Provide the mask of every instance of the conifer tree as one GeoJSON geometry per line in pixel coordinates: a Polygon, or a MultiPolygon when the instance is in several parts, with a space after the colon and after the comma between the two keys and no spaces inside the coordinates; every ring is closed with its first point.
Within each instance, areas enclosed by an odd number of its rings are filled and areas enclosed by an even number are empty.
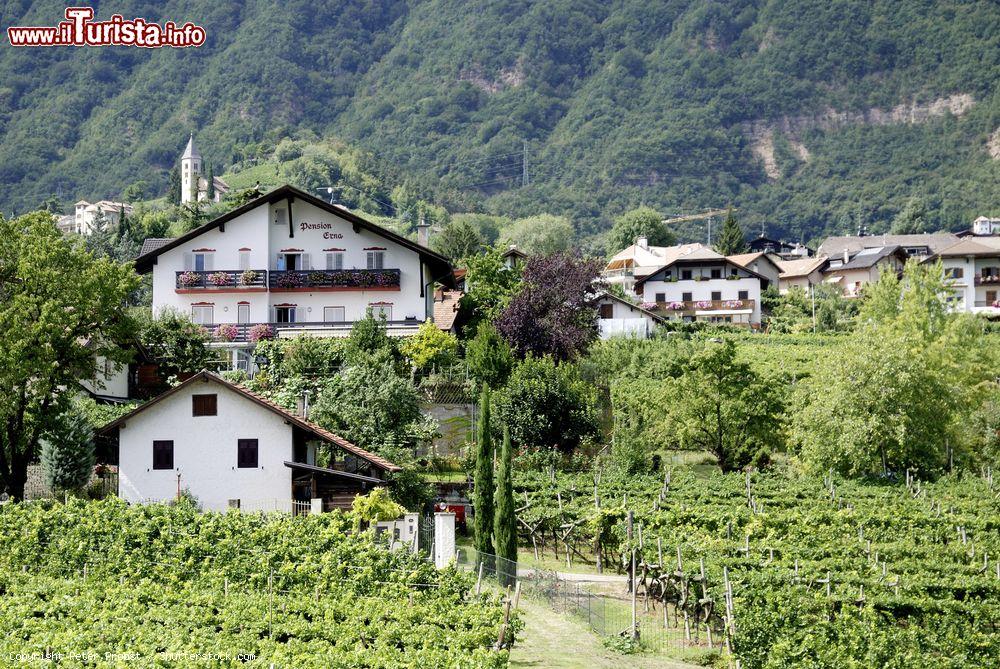
{"type": "Polygon", "coordinates": [[[492,570],[493,566],[491,556],[496,553],[493,540],[494,520],[494,480],[493,476],[494,458],[494,449],[492,441],[490,419],[490,396],[488,387],[484,387],[481,398],[481,414],[479,423],[474,481],[474,512],[475,549],[483,556],[487,569],[492,570]]]}
{"type": "Polygon", "coordinates": [[[73,405],[54,421],[54,426],[41,438],[40,461],[46,483],[52,490],[79,490],[89,482],[95,463],[95,451],[92,428],[84,414],[73,405]]]}
{"type": "Polygon", "coordinates": [[[748,247],[744,233],[733,213],[732,209],[730,209],[723,223],[723,227],[715,245],[716,251],[721,254],[727,256],[744,253],[748,251],[748,247]]]}
{"type": "Polygon", "coordinates": [[[182,184],[180,172],[176,164],[170,171],[168,179],[169,183],[167,197],[168,202],[173,205],[179,205],[181,201],[182,189],[182,184]]]}
{"type": "Polygon", "coordinates": [[[214,201],[215,196],[214,175],[214,171],[210,162],[206,167],[206,172],[205,176],[207,184],[206,189],[206,199],[210,202],[214,201]]]}
{"type": "Polygon", "coordinates": [[[509,430],[505,425],[503,433],[503,442],[497,472],[496,505],[494,533],[494,541],[498,558],[498,580],[503,585],[511,585],[516,578],[517,546],[516,519],[513,495],[512,470],[512,451],[509,430]]]}

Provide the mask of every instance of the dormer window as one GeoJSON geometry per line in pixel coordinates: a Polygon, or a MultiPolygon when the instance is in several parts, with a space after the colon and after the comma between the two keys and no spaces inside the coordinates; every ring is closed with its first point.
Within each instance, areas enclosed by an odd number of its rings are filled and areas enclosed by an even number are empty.
{"type": "Polygon", "coordinates": [[[684,280],[691,280],[692,278],[692,271],[690,270],[682,270],[681,273],[681,279],[684,280]]]}

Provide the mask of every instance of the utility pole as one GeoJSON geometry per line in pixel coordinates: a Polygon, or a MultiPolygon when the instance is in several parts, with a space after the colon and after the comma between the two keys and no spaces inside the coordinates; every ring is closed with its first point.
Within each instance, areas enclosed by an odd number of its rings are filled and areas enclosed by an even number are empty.
{"type": "Polygon", "coordinates": [[[810,283],[810,291],[812,307],[813,335],[814,333],[815,335],[817,326],[816,321],[815,293],[815,286],[810,283]]]}
{"type": "Polygon", "coordinates": [[[526,139],[523,142],[522,165],[522,186],[526,186],[529,184],[528,167],[528,143],[526,139]]]}

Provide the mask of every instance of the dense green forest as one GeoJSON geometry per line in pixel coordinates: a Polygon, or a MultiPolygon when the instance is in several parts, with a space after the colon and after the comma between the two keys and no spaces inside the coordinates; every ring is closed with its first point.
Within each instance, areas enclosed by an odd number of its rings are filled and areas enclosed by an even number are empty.
{"type": "MultiPolygon", "coordinates": [[[[294,0],[282,3],[120,0],[113,11],[158,21],[195,21],[209,33],[205,47],[186,50],[109,48],[0,49],[0,208],[23,212],[56,195],[62,203],[119,195],[131,182],[146,181],[148,196],[166,193],[168,174],[191,131],[218,175],[270,158],[283,138],[336,141],[363,153],[361,171],[386,179],[375,190],[386,195],[400,185],[452,211],[478,211],[517,218],[543,212],[570,217],[578,235],[598,242],[615,215],[644,203],[668,215],[734,205],[747,229],[806,241],[865,225],[872,232],[884,231],[907,204],[927,210],[928,228],[964,228],[976,214],[1000,214],[1000,6],[993,0],[621,0],[468,0],[294,0]]],[[[13,0],[0,7],[0,24],[55,25],[66,3],[13,0]]],[[[376,188],[331,171],[328,178],[350,190],[376,188]]],[[[676,230],[681,237],[704,237],[701,223],[676,230]]],[[[384,201],[382,214],[394,215],[399,203],[384,201]]],[[[97,18],[106,18],[112,8],[99,6],[97,18]]]]}

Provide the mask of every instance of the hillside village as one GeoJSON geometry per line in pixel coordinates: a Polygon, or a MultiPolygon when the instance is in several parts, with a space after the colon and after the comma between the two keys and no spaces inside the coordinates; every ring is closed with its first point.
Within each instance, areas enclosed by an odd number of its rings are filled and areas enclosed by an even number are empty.
{"type": "MultiPolygon", "coordinates": [[[[724,510],[725,541],[750,556],[756,541],[772,560],[800,569],[798,541],[777,533],[758,535],[747,522],[787,523],[787,495],[829,500],[873,515],[856,532],[879,515],[876,487],[888,482],[916,498],[984,484],[991,492],[1000,449],[996,336],[1000,319],[1000,219],[980,216],[956,232],[844,235],[814,245],[746,234],[730,209],[708,243],[677,240],[663,215],[642,207],[617,219],[604,257],[552,242],[551,221],[536,220],[524,245],[502,235],[488,244],[472,226],[446,217],[389,222],[290,184],[235,189],[207,172],[192,134],[179,158],[177,204],[159,212],[142,202],[80,201],[63,217],[44,211],[6,220],[5,258],[20,257],[7,304],[46,304],[8,313],[7,349],[43,339],[60,364],[46,368],[45,358],[18,370],[27,394],[8,403],[0,471],[7,506],[19,500],[117,498],[134,508],[163,505],[246,516],[355,518],[371,541],[443,569],[462,564],[477,577],[536,594],[551,551],[559,579],[592,580],[584,624],[602,639],[616,638],[592,607],[623,606],[623,650],[676,658],[688,646],[699,661],[762,666],[745,630],[758,597],[792,597],[794,611],[810,611],[795,586],[756,583],[759,567],[698,545],[720,531],[714,510],[682,529],[677,519],[700,484],[735,486],[746,502],[724,510]],[[699,581],[683,567],[686,552],[701,561],[699,581]],[[165,227],[162,211],[189,217],[165,227]],[[684,589],[701,587],[701,599],[688,601],[684,589]]],[[[987,592],[1000,587],[1000,535],[985,525],[976,533],[987,592]]],[[[907,619],[920,625],[946,624],[975,644],[998,642],[974,617],[942,621],[931,609],[907,619]]],[[[492,600],[493,615],[508,607],[494,659],[514,655],[509,593],[492,600]]],[[[984,509],[964,508],[959,532],[962,546],[984,509]]],[[[883,576],[897,568],[896,585],[927,567],[880,564],[883,576]]],[[[785,625],[777,634],[801,640],[806,628],[785,625]]],[[[941,540],[937,558],[964,564],[941,540]]],[[[878,544],[885,561],[897,549],[888,535],[878,544]]],[[[831,551],[844,540],[836,534],[824,540],[831,551]]],[[[881,587],[863,579],[860,593],[881,587]]],[[[940,501],[920,513],[941,513],[940,501]]]]}

